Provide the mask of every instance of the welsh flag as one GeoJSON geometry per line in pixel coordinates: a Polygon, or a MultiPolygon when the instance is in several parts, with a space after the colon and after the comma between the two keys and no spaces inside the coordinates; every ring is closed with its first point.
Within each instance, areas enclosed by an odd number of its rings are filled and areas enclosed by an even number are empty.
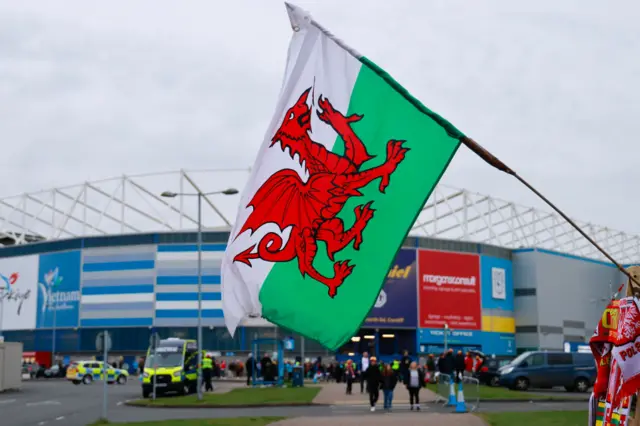
{"type": "MultiPolygon", "coordinates": [[[[326,31],[302,9],[286,4],[293,30],[283,84],[274,114],[261,146],[249,181],[244,191],[222,264],[223,309],[227,327],[232,334],[245,317],[260,317],[335,349],[350,339],[360,326],[375,302],[396,254],[426,201],[456,152],[463,134],[441,117],[426,107],[372,61],[349,48],[326,31]]],[[[398,303],[417,303],[413,299],[398,303]]]]}

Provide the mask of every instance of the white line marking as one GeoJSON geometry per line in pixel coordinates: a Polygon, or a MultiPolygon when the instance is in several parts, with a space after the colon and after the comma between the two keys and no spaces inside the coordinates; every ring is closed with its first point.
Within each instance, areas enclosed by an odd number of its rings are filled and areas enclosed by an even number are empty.
{"type": "Polygon", "coordinates": [[[46,422],[44,421],[42,421],[38,423],[38,426],[44,425],[46,422]]]}
{"type": "Polygon", "coordinates": [[[7,400],[0,400],[0,404],[7,404],[11,403],[16,402],[16,399],[9,399],[7,400]]]}
{"type": "Polygon", "coordinates": [[[26,406],[31,406],[50,405],[60,405],[60,402],[51,400],[46,400],[48,401],[33,402],[27,403],[26,406]]]}
{"type": "Polygon", "coordinates": [[[54,420],[58,421],[61,420],[65,418],[64,416],[59,416],[61,417],[58,417],[54,420]]]}
{"type": "Polygon", "coordinates": [[[123,405],[123,402],[121,401],[120,400],[117,404],[117,406],[119,406],[123,405]]]}

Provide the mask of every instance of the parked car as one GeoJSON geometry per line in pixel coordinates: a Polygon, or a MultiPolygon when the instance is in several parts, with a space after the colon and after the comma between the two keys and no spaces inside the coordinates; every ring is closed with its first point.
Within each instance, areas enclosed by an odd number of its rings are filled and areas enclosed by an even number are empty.
{"type": "Polygon", "coordinates": [[[66,372],[67,368],[65,367],[60,367],[58,364],[54,365],[50,368],[45,370],[44,373],[44,377],[48,379],[49,378],[61,378],[66,377],[66,372]]]}
{"type": "Polygon", "coordinates": [[[499,369],[507,365],[515,358],[511,356],[499,356],[501,357],[489,358],[485,358],[480,369],[476,374],[476,376],[481,383],[491,386],[499,386],[499,380],[500,376],[499,369]]]}
{"type": "MultiPolygon", "coordinates": [[[[76,361],[69,366],[66,372],[66,378],[74,384],[78,385],[81,383],[87,385],[91,384],[94,380],[104,380],[104,364],[100,361],[90,360],[88,361],[76,361]]],[[[126,384],[129,376],[129,373],[125,370],[113,367],[107,364],[106,369],[108,383],[116,383],[120,385],[126,384]]]]}
{"type": "Polygon", "coordinates": [[[45,371],[46,373],[46,367],[43,365],[37,365],[35,368],[35,374],[32,376],[37,379],[41,378],[45,378],[46,376],[45,371]]]}
{"type": "Polygon", "coordinates": [[[595,384],[596,374],[596,365],[593,356],[587,353],[545,352],[535,351],[537,352],[525,352],[517,357],[507,365],[499,369],[499,384],[517,390],[525,391],[530,387],[541,388],[548,388],[556,386],[563,386],[568,391],[586,392],[595,384]]]}

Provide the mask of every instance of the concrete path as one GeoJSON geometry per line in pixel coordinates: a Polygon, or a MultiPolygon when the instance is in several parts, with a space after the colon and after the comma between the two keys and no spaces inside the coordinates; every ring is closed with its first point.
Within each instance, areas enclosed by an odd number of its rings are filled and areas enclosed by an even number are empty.
{"type": "Polygon", "coordinates": [[[381,412],[375,412],[364,415],[352,416],[333,416],[329,419],[321,417],[299,417],[273,423],[271,424],[275,426],[323,426],[329,423],[333,426],[353,426],[366,424],[368,426],[387,426],[391,424],[395,426],[414,426],[418,425],[433,426],[451,425],[462,426],[486,426],[485,422],[476,416],[469,414],[457,414],[421,413],[395,413],[389,414],[381,412]]]}
{"type": "MultiPolygon", "coordinates": [[[[353,395],[346,395],[346,385],[335,383],[322,384],[322,389],[314,399],[313,402],[317,404],[338,405],[369,405],[369,397],[366,391],[361,394],[359,384],[353,384],[353,395]]],[[[396,404],[409,404],[409,399],[408,390],[402,385],[398,385],[395,390],[393,402],[396,404]]],[[[435,402],[436,395],[433,391],[423,388],[420,392],[420,403],[435,402]]],[[[383,402],[383,396],[381,390],[378,404],[381,406],[383,402]]]]}

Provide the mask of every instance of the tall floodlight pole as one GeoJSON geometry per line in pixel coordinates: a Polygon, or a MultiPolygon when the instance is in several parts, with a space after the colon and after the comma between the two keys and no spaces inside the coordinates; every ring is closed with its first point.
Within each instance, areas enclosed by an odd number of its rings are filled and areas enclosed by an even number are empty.
{"type": "Polygon", "coordinates": [[[197,240],[197,281],[198,303],[197,331],[198,351],[197,387],[198,400],[202,400],[202,353],[203,347],[202,338],[203,340],[202,331],[202,210],[201,205],[202,197],[202,193],[198,192],[197,201],[198,199],[198,212],[197,221],[198,225],[197,240]]]}
{"type": "Polygon", "coordinates": [[[197,206],[198,211],[197,216],[197,290],[198,297],[197,334],[197,344],[198,348],[197,363],[197,390],[198,400],[202,400],[202,356],[203,348],[202,325],[202,198],[209,195],[223,194],[224,195],[233,195],[239,192],[236,188],[229,188],[225,190],[206,193],[199,191],[196,193],[178,193],[167,191],[163,192],[161,196],[169,198],[174,198],[178,196],[196,196],[198,201],[197,206]]]}

